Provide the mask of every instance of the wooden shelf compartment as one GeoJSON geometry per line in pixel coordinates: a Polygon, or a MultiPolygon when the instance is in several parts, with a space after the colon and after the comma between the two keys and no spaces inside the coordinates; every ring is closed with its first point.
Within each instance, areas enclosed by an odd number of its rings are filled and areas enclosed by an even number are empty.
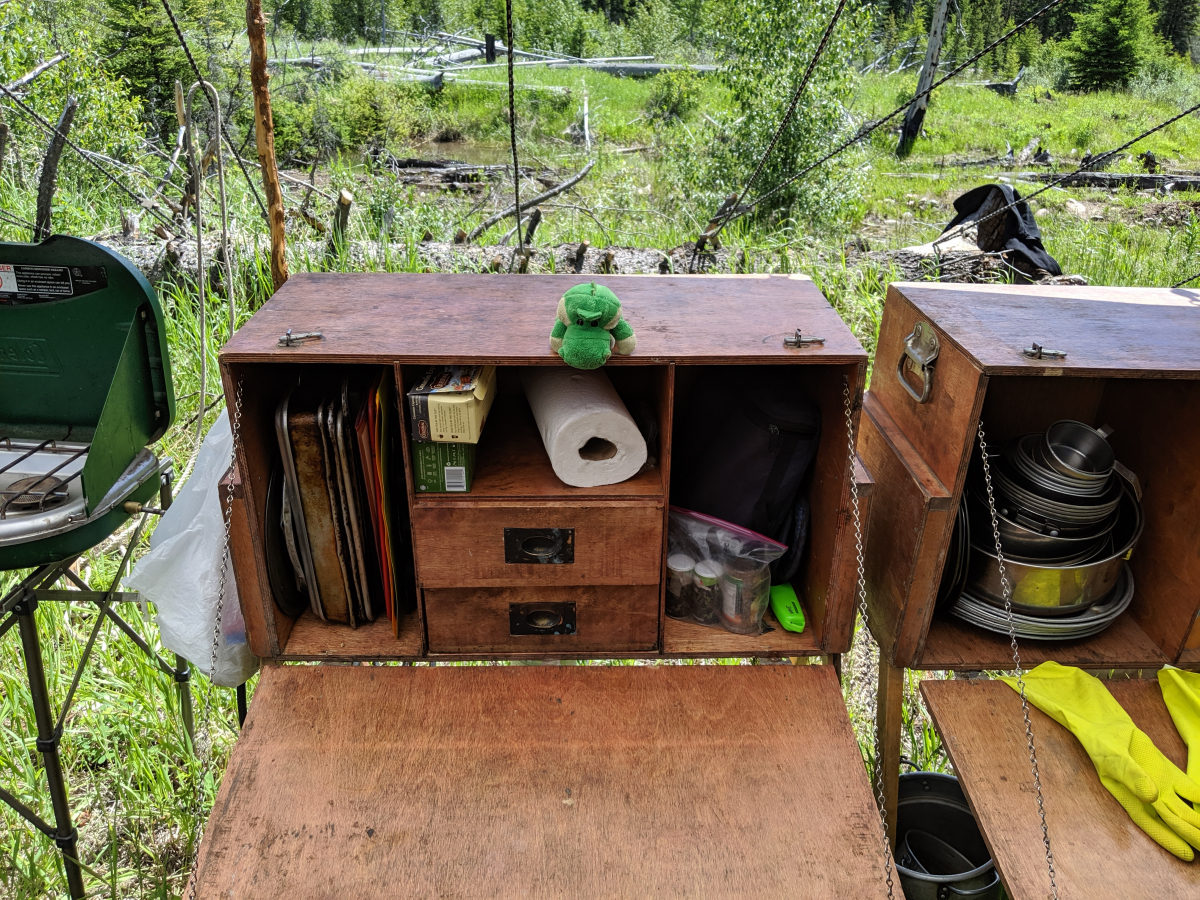
{"type": "Polygon", "coordinates": [[[399,624],[398,635],[394,635],[391,622],[384,618],[352,628],[347,625],[326,622],[307,611],[294,621],[287,642],[278,658],[282,661],[323,661],[338,662],[361,661],[396,661],[420,659],[423,655],[424,638],[418,614],[414,611],[403,615],[399,624]]]}
{"type": "Polygon", "coordinates": [[[1191,543],[1200,525],[1200,418],[1180,413],[1200,406],[1200,312],[1168,291],[1030,287],[1004,288],[892,284],[885,307],[873,380],[859,448],[882,482],[867,548],[872,626],[893,665],[927,668],[985,669],[1007,657],[1007,637],[934,615],[933,607],[958,507],[982,420],[989,448],[999,451],[1007,441],[1067,418],[1113,429],[1108,439],[1118,460],[1140,479],[1145,527],[1130,562],[1136,590],[1129,611],[1103,635],[1074,643],[1022,641],[1023,655],[1097,666],[1149,667],[1182,660],[1198,642],[1191,640],[1200,610],[1200,562],[1191,543]],[[917,404],[896,380],[903,342],[919,321],[931,325],[942,342],[928,403],[917,404]],[[1022,353],[1032,326],[1039,342],[1067,352],[1067,359],[1028,360],[1022,353]],[[1101,352],[1113,333],[1138,334],[1138,339],[1101,352]]]}
{"type": "Polygon", "coordinates": [[[817,639],[813,628],[807,626],[804,632],[797,633],[784,630],[769,610],[764,619],[774,630],[760,635],[743,635],[731,633],[720,627],[712,627],[666,617],[665,622],[662,655],[669,657],[697,657],[720,658],[753,657],[779,658],[795,656],[799,657],[820,655],[824,653],[817,639]]]}
{"type": "Polygon", "coordinates": [[[887,895],[878,829],[865,826],[876,817],[874,799],[831,666],[469,667],[267,666],[260,677],[244,728],[231,756],[196,867],[197,896],[245,900],[451,896],[459,898],[805,896],[882,900],[887,895]]]}
{"type": "MultiPolygon", "coordinates": [[[[921,691],[1009,897],[1013,900],[1042,900],[1049,894],[1041,827],[1034,796],[1020,695],[1000,681],[921,681],[921,691]]],[[[1120,898],[1124,900],[1159,900],[1200,896],[1200,867],[1177,859],[1140,830],[1099,780],[1094,765],[1072,734],[1031,705],[1030,710],[1059,893],[1064,898],[1120,898]]],[[[1156,680],[1114,680],[1106,683],[1114,698],[1165,755],[1182,770],[1188,753],[1167,712],[1156,680]]]]}

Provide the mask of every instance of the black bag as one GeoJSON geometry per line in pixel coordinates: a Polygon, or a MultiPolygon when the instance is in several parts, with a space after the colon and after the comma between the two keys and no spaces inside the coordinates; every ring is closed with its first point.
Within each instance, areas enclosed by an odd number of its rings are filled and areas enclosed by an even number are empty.
{"type": "Polygon", "coordinates": [[[818,446],[821,425],[820,408],[804,393],[802,367],[797,366],[749,367],[710,367],[701,371],[686,402],[676,412],[672,457],[671,504],[726,520],[788,545],[788,552],[771,565],[774,583],[789,581],[798,569],[808,536],[808,508],[806,479],[818,446]]]}

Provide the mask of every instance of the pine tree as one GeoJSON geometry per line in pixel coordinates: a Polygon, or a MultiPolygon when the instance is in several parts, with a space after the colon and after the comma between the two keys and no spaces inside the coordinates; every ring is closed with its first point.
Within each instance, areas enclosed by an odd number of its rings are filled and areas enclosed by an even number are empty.
{"type": "MultiPolygon", "coordinates": [[[[195,81],[195,75],[159,0],[106,0],[114,24],[102,42],[101,48],[107,70],[127,81],[132,95],[142,100],[146,113],[165,142],[173,143],[177,126],[173,85],[178,78],[186,87],[195,81]]],[[[176,2],[173,7],[186,36],[194,22],[198,4],[176,2]]],[[[205,70],[205,50],[201,41],[190,41],[189,45],[201,70],[205,70]]]]}
{"type": "Polygon", "coordinates": [[[1197,24],[1200,19],[1200,0],[1155,0],[1154,9],[1158,16],[1158,32],[1178,54],[1188,54],[1190,49],[1190,38],[1195,33],[1197,24]]]}
{"type": "Polygon", "coordinates": [[[1073,86],[1088,91],[1124,86],[1136,72],[1153,46],[1155,21],[1147,0],[1096,0],[1089,10],[1076,16],[1076,30],[1067,44],[1067,53],[1073,86]]]}

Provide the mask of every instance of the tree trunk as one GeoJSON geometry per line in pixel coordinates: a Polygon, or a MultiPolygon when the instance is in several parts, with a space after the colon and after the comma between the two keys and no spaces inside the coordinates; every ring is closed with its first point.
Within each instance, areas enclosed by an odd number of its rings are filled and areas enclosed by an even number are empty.
{"type": "Polygon", "coordinates": [[[274,289],[278,290],[288,278],[284,227],[285,215],[274,150],[273,123],[268,82],[265,22],[260,0],[247,0],[246,11],[249,44],[251,52],[250,71],[255,114],[256,145],[268,207],[271,245],[271,270],[274,289]]]}
{"type": "Polygon", "coordinates": [[[45,153],[38,190],[33,241],[38,243],[51,235],[51,205],[57,182],[58,163],[61,156],[77,105],[76,99],[72,96],[67,99],[66,105],[45,153]]]}
{"type": "Polygon", "coordinates": [[[916,94],[906,114],[897,151],[898,156],[905,157],[910,153],[914,142],[920,134],[928,103],[928,92],[934,80],[947,27],[949,0],[939,0],[934,12],[928,39],[926,57],[919,76],[916,94]]]}

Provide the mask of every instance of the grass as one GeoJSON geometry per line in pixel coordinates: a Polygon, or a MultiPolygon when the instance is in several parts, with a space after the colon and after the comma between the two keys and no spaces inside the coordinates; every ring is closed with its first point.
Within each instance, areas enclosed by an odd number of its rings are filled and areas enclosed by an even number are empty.
{"type": "MultiPolygon", "coordinates": [[[[1169,101],[1120,93],[1084,96],[1024,90],[1013,100],[976,87],[947,87],[933,97],[923,137],[909,160],[897,161],[887,134],[817,177],[840,177],[847,166],[864,166],[866,172],[847,219],[835,222],[738,220],[725,235],[725,243],[744,248],[751,272],[808,272],[869,351],[873,351],[886,286],[897,274],[886,256],[846,256],[844,241],[864,236],[874,251],[929,241],[949,219],[953,197],[980,183],[1013,173],[998,166],[965,168],[954,163],[1002,155],[1038,135],[1064,170],[1085,152],[1106,149],[1179,110],[1169,101]]],[[[174,898],[182,891],[198,822],[190,797],[198,769],[184,741],[173,684],[106,625],[66,726],[62,750],[94,896],[174,898]]],[[[561,172],[577,171],[589,155],[562,134],[578,117],[587,91],[597,166],[577,190],[546,206],[539,244],[571,241],[670,248],[695,237],[709,214],[678,193],[662,148],[726,110],[727,100],[716,80],[702,81],[701,112],[673,125],[652,125],[645,116],[652,85],[583,71],[518,68],[520,85],[569,85],[570,97],[529,90],[519,91],[520,152],[524,161],[561,172]],[[616,153],[630,146],[652,146],[654,153],[616,153]]],[[[1125,191],[1115,192],[1050,190],[1034,200],[1047,247],[1065,269],[1100,284],[1164,286],[1200,270],[1200,225],[1194,212],[1174,198],[1125,191]]],[[[349,155],[322,165],[318,184],[326,191],[347,186],[357,196],[350,237],[380,248],[364,260],[336,259],[334,270],[418,271],[422,264],[411,250],[427,228],[443,241],[505,203],[512,186],[499,183],[489,203],[418,191],[349,155]]],[[[415,95],[388,147],[398,155],[460,150],[504,156],[508,129],[497,89],[453,84],[437,95],[415,95]],[[468,141],[437,144],[432,138],[456,133],[468,141]]],[[[0,640],[0,783],[45,815],[49,813],[16,634],[0,640]]],[[[178,425],[157,448],[185,472],[195,451],[194,424],[199,408],[199,329],[194,285],[183,278],[161,287],[179,404],[178,425]]],[[[0,895],[15,899],[62,895],[65,886],[54,847],[6,809],[0,819],[0,895]]],[[[126,203],[111,188],[86,180],[68,156],[54,214],[57,231],[88,236],[115,231],[126,203]]],[[[227,173],[239,249],[239,321],[271,293],[260,217],[243,179],[232,165],[227,173]]],[[[62,699],[95,612],[79,606],[44,604],[37,612],[53,697],[62,699]]],[[[946,756],[916,693],[917,673],[906,673],[904,754],[918,767],[946,771],[946,756]]],[[[873,766],[870,652],[861,644],[845,661],[848,709],[869,766],[873,766]]],[[[21,180],[10,163],[0,175],[0,210],[22,219],[33,219],[37,146],[25,142],[21,180]]],[[[1180,170],[1200,165],[1200,122],[1188,119],[1139,144],[1180,170]]],[[[232,691],[212,691],[213,777],[204,787],[211,800],[236,730],[232,691]]],[[[912,77],[863,79],[854,112],[865,117],[886,113],[912,92],[912,77]]],[[[292,272],[326,267],[321,238],[297,221],[290,231],[292,272]]],[[[216,373],[216,352],[225,338],[223,301],[210,300],[209,373],[216,373]]],[[[80,567],[103,581],[117,565],[113,546],[85,556],[80,567]]],[[[157,647],[157,628],[130,609],[133,626],[157,647]]],[[[0,240],[28,240],[25,229],[0,221],[0,240]]],[[[284,185],[289,207],[298,207],[304,189],[284,185]]],[[[130,176],[143,195],[154,189],[152,179],[130,176]]],[[[205,707],[207,683],[197,678],[198,710],[205,707]]],[[[470,76],[499,81],[504,73],[497,68],[470,76]]],[[[11,584],[20,573],[0,574],[0,586],[11,584]]],[[[327,201],[321,200],[317,215],[327,217],[327,201]]],[[[485,240],[511,227],[498,224],[485,240]]]]}

